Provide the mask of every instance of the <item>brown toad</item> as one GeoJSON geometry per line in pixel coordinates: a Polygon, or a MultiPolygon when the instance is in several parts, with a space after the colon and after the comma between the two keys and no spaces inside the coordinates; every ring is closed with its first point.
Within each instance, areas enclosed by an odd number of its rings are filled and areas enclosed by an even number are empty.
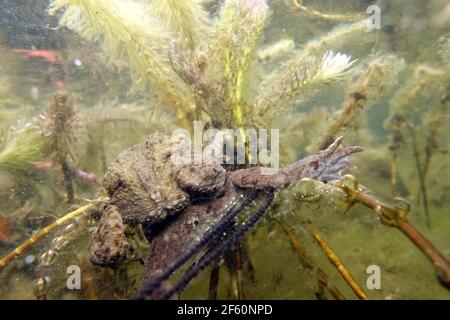
{"type": "MultiPolygon", "coordinates": [[[[125,237],[117,232],[110,232],[107,227],[112,225],[104,220],[111,219],[111,212],[119,212],[125,224],[144,224],[148,226],[161,222],[171,216],[175,215],[191,205],[191,198],[197,198],[213,197],[225,184],[226,172],[220,165],[208,165],[204,164],[177,166],[172,160],[171,156],[181,142],[157,131],[149,136],[145,141],[123,151],[118,156],[111,164],[104,175],[103,186],[109,197],[108,203],[100,222],[100,226],[93,233],[91,248],[91,259],[94,263],[110,265],[114,261],[121,261],[126,252],[125,237]],[[110,250],[104,249],[111,246],[116,246],[110,250]]],[[[117,217],[115,216],[115,225],[117,225],[117,217]]]]}
{"type": "MultiPolygon", "coordinates": [[[[197,164],[175,165],[171,156],[179,147],[180,142],[165,134],[155,132],[143,142],[121,152],[108,168],[103,180],[103,185],[110,199],[99,211],[119,213],[125,224],[141,224],[148,228],[158,225],[157,231],[152,237],[152,243],[145,264],[145,281],[148,282],[157,275],[169,269],[181,257],[203,242],[203,237],[223,221],[232,208],[243,202],[244,196],[253,190],[274,190],[294,184],[304,177],[318,179],[325,182],[338,179],[341,171],[350,168],[348,157],[353,153],[363,151],[358,147],[341,148],[342,136],[326,149],[290,164],[271,175],[262,175],[260,166],[228,172],[220,165],[197,164]]],[[[100,226],[94,233],[91,244],[92,262],[100,264],[121,261],[126,254],[126,238],[118,230],[124,230],[117,227],[117,215],[115,215],[115,232],[108,231],[109,223],[102,221],[111,218],[111,214],[104,214],[100,222],[100,226]],[[114,247],[105,250],[109,245],[114,247]]]]}

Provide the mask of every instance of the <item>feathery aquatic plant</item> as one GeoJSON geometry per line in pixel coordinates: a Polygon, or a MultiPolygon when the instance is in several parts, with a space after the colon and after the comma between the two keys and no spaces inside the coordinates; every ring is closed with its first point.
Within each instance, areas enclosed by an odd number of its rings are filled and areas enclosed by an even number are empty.
{"type": "Polygon", "coordinates": [[[246,102],[246,84],[250,63],[255,54],[256,46],[260,38],[267,21],[269,13],[269,7],[265,0],[226,0],[220,12],[220,19],[217,26],[218,48],[218,56],[223,67],[223,71],[226,82],[226,88],[228,99],[228,107],[233,110],[233,123],[239,127],[245,126],[246,102]]]}
{"type": "Polygon", "coordinates": [[[385,55],[387,56],[376,57],[370,60],[367,66],[364,67],[356,81],[350,85],[347,97],[342,104],[341,110],[332,120],[319,139],[308,147],[308,151],[313,152],[327,145],[340,135],[352,128],[356,128],[360,127],[361,118],[360,115],[365,107],[379,98],[385,91],[390,89],[396,81],[398,73],[403,69],[405,62],[395,55],[385,55]]]}
{"type": "Polygon", "coordinates": [[[290,61],[290,65],[296,67],[287,72],[277,72],[272,79],[273,86],[255,98],[251,96],[250,88],[256,85],[251,82],[252,63],[257,53],[257,48],[270,15],[270,9],[266,0],[227,0],[222,3],[216,21],[210,20],[199,2],[153,0],[150,5],[130,0],[52,0],[50,12],[65,10],[59,24],[68,27],[89,39],[101,39],[106,51],[118,65],[127,62],[131,70],[141,75],[140,83],[152,85],[155,92],[162,100],[158,105],[176,110],[179,118],[200,119],[206,116],[214,123],[242,128],[258,120],[269,109],[275,109],[294,100],[311,89],[341,78],[354,63],[348,55],[328,51],[320,59],[313,54],[319,46],[321,48],[333,40],[361,30],[362,22],[337,29],[315,43],[310,43],[290,61]],[[215,30],[208,39],[210,27],[215,30]]]}
{"type": "Polygon", "coordinates": [[[211,31],[211,23],[207,13],[202,6],[201,2],[194,0],[152,0],[150,3],[150,13],[154,13],[165,25],[167,29],[171,31],[175,38],[185,44],[188,49],[194,50],[203,46],[208,37],[208,35],[211,31]]]}
{"type": "Polygon", "coordinates": [[[188,89],[171,68],[168,58],[168,41],[169,35],[157,18],[148,14],[149,6],[142,2],[123,0],[53,0],[49,11],[51,15],[61,10],[65,10],[60,20],[60,25],[65,26],[77,32],[88,40],[100,40],[106,53],[114,63],[122,66],[126,64],[131,70],[133,74],[138,75],[136,82],[147,90],[149,86],[161,101],[161,105],[171,107],[178,112],[179,117],[185,116],[192,104],[191,96],[188,89]]]}
{"type": "Polygon", "coordinates": [[[262,116],[269,110],[273,110],[280,111],[280,107],[283,107],[287,103],[291,102],[300,95],[303,95],[312,89],[316,89],[321,86],[343,77],[349,69],[355,62],[351,57],[340,53],[335,54],[329,50],[320,61],[314,57],[309,57],[308,63],[303,64],[298,68],[283,77],[274,85],[272,90],[267,91],[267,93],[259,97],[259,102],[257,105],[259,115],[262,116]]]}
{"type": "Polygon", "coordinates": [[[29,125],[22,129],[14,132],[11,135],[7,140],[2,150],[0,150],[0,169],[3,169],[13,171],[22,171],[31,166],[33,162],[41,161],[45,159],[45,147],[47,143],[40,130],[35,126],[29,125]]]}

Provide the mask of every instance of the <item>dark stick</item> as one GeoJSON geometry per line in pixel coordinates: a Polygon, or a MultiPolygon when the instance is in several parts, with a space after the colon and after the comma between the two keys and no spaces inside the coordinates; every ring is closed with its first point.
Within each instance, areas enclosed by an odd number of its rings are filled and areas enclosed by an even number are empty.
{"type": "Polygon", "coordinates": [[[219,279],[220,271],[220,266],[217,264],[212,268],[210,276],[209,289],[209,294],[208,299],[211,300],[217,300],[217,295],[219,279]]]}
{"type": "Polygon", "coordinates": [[[425,177],[424,172],[421,165],[419,152],[417,144],[416,132],[413,126],[406,117],[402,116],[400,118],[401,123],[407,128],[411,136],[413,153],[415,159],[416,165],[416,169],[418,173],[419,179],[420,188],[422,193],[423,201],[424,212],[425,214],[426,224],[429,229],[431,228],[430,216],[429,212],[428,199],[427,191],[425,183],[425,177]]]}
{"type": "Polygon", "coordinates": [[[334,286],[330,283],[328,275],[321,268],[317,266],[310,256],[308,256],[304,247],[297,238],[293,230],[288,224],[284,222],[278,221],[279,225],[280,225],[287,236],[293,248],[297,253],[299,255],[300,261],[303,267],[308,270],[313,274],[315,274],[318,281],[318,287],[322,286],[328,289],[328,290],[335,300],[346,300],[343,294],[334,286]]]}
{"type": "Polygon", "coordinates": [[[74,199],[74,190],[72,178],[72,173],[69,164],[68,164],[66,159],[62,159],[61,164],[64,177],[64,182],[67,194],[68,199],[67,200],[68,203],[73,203],[74,199]]]}
{"type": "Polygon", "coordinates": [[[438,272],[438,277],[441,284],[446,288],[450,290],[450,262],[435,248],[431,242],[403,217],[399,213],[397,209],[369,195],[362,192],[352,193],[349,189],[344,190],[356,201],[372,209],[376,214],[382,218],[387,218],[392,221],[391,224],[397,228],[411,240],[422,253],[426,256],[436,269],[438,272]]]}
{"type": "Polygon", "coordinates": [[[237,281],[238,297],[239,300],[245,300],[246,295],[245,294],[243,282],[242,258],[241,253],[241,249],[239,246],[234,252],[234,260],[235,264],[237,281]]]}

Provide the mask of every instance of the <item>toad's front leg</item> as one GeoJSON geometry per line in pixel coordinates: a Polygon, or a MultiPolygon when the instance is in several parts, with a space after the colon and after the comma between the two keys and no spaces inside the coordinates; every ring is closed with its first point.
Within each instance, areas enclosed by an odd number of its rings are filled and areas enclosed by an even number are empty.
{"type": "Polygon", "coordinates": [[[319,151],[303,159],[297,161],[287,166],[276,171],[272,174],[268,174],[267,168],[254,167],[249,169],[238,170],[230,173],[231,180],[237,187],[247,189],[276,189],[292,185],[304,178],[310,178],[319,180],[326,183],[326,182],[339,179],[341,172],[352,167],[348,160],[349,156],[364,150],[362,147],[352,146],[354,147],[341,147],[343,137],[339,137],[334,143],[330,145],[327,149],[319,151]]]}
{"type": "Polygon", "coordinates": [[[94,264],[104,266],[114,266],[125,259],[127,253],[130,248],[130,245],[127,240],[124,232],[125,228],[121,215],[117,207],[113,205],[107,205],[98,224],[98,225],[92,233],[91,237],[90,252],[90,259],[94,264]]]}

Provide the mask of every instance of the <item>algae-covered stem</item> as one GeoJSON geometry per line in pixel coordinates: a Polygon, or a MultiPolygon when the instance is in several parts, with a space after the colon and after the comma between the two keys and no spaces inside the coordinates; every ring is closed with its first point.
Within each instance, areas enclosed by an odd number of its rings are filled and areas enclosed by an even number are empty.
{"type": "Polygon", "coordinates": [[[325,271],[315,265],[311,258],[307,255],[304,247],[297,238],[293,230],[287,223],[279,221],[281,227],[287,236],[293,248],[297,253],[304,268],[313,272],[315,271],[316,276],[318,280],[319,285],[323,286],[328,290],[335,300],[346,300],[344,296],[335,286],[331,284],[325,271]]]}
{"type": "Polygon", "coordinates": [[[374,210],[384,224],[395,227],[408,237],[430,261],[438,271],[438,277],[441,284],[446,288],[450,290],[450,263],[433,245],[427,238],[423,235],[407,220],[402,211],[383,202],[369,195],[362,192],[353,192],[350,188],[344,187],[344,190],[351,199],[364,205],[374,210]]]}
{"type": "Polygon", "coordinates": [[[309,230],[313,237],[324,251],[331,262],[336,268],[345,280],[349,285],[357,297],[361,300],[367,300],[369,299],[367,295],[362,288],[357,282],[340,260],[328,244],[315,226],[311,223],[309,223],[309,230]]]}
{"type": "Polygon", "coordinates": [[[36,233],[0,260],[0,268],[4,267],[16,257],[22,254],[42,238],[60,226],[63,225],[81,215],[88,213],[90,209],[91,209],[99,203],[106,201],[107,198],[103,197],[95,200],[90,203],[75,210],[65,215],[41,230],[36,233]]]}
{"type": "Polygon", "coordinates": [[[235,267],[237,279],[238,299],[241,300],[246,300],[246,296],[245,292],[243,276],[243,269],[242,254],[240,246],[233,252],[234,256],[235,267]]]}
{"type": "Polygon", "coordinates": [[[398,166],[397,162],[398,156],[397,151],[395,147],[391,148],[392,153],[391,164],[391,175],[390,179],[391,185],[391,191],[393,196],[396,197],[398,196],[398,189],[397,185],[398,177],[398,166]]]}
{"type": "Polygon", "coordinates": [[[228,267],[230,276],[230,292],[232,299],[237,300],[246,300],[246,296],[245,291],[243,280],[243,276],[241,244],[238,244],[236,249],[232,250],[231,252],[226,255],[225,259],[227,262],[228,267]]]}
{"type": "Polygon", "coordinates": [[[407,129],[409,131],[412,143],[413,152],[416,164],[416,169],[418,173],[419,179],[420,189],[422,194],[423,200],[423,206],[426,220],[427,228],[431,228],[430,216],[429,211],[428,200],[428,196],[425,181],[425,177],[423,169],[421,164],[417,141],[416,132],[412,124],[408,120],[405,116],[399,116],[400,121],[407,129]]]}
{"type": "Polygon", "coordinates": [[[219,283],[220,267],[217,263],[212,267],[212,268],[210,276],[209,285],[209,292],[208,299],[211,300],[217,300],[218,287],[219,283]]]}
{"type": "Polygon", "coordinates": [[[292,0],[292,3],[296,10],[301,11],[311,16],[333,21],[350,21],[363,19],[365,16],[365,14],[358,13],[338,14],[333,14],[321,12],[317,10],[311,8],[304,5],[302,0],[292,0]]]}

